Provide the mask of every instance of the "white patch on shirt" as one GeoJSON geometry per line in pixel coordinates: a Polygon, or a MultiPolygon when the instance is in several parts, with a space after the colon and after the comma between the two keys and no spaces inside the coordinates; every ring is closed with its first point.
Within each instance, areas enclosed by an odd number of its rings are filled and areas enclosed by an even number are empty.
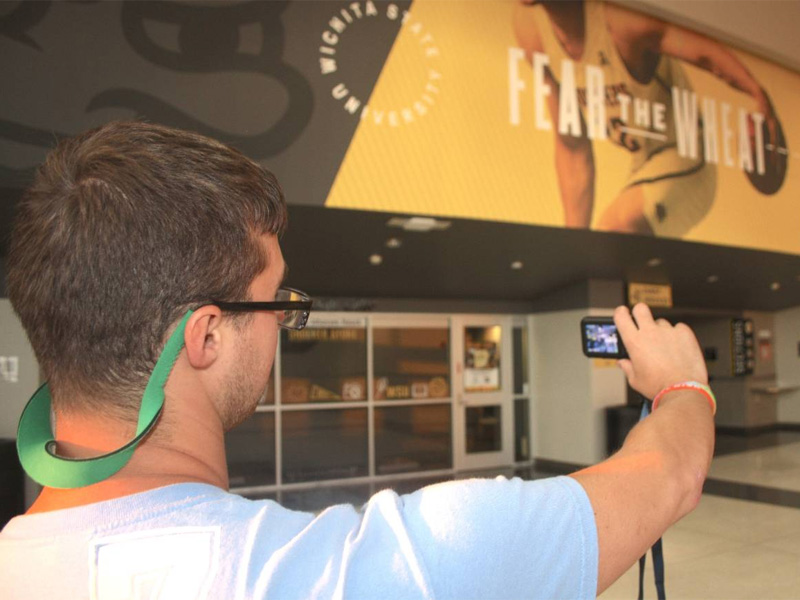
{"type": "Polygon", "coordinates": [[[92,600],[203,600],[207,597],[218,566],[220,539],[220,527],[175,527],[96,538],[90,542],[89,557],[90,592],[92,600]]]}

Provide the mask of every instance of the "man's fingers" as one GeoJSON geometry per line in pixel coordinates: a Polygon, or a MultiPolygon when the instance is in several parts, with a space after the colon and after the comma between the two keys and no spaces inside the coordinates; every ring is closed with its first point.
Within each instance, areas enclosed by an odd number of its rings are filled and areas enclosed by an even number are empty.
{"type": "Polygon", "coordinates": [[[654,320],[651,312],[648,306],[642,303],[638,303],[633,307],[632,313],[635,319],[639,329],[653,324],[654,320]]]}
{"type": "Polygon", "coordinates": [[[630,383],[633,375],[633,369],[632,362],[628,359],[621,359],[617,361],[618,365],[624,373],[629,383],[630,383]]]}
{"type": "Polygon", "coordinates": [[[614,313],[614,322],[624,342],[629,339],[632,334],[636,332],[637,328],[630,313],[630,312],[626,306],[618,306],[614,313]]]}

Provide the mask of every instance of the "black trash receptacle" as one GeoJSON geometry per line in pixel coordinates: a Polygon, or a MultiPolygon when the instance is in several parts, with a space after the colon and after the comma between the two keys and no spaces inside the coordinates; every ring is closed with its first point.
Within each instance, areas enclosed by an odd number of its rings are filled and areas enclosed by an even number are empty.
{"type": "Polygon", "coordinates": [[[24,479],[23,470],[18,459],[15,440],[0,439],[0,528],[4,527],[11,518],[24,512],[24,479]]]}
{"type": "Polygon", "coordinates": [[[633,427],[638,423],[641,413],[641,408],[631,405],[612,406],[606,409],[607,452],[608,456],[620,449],[626,437],[633,427]]]}

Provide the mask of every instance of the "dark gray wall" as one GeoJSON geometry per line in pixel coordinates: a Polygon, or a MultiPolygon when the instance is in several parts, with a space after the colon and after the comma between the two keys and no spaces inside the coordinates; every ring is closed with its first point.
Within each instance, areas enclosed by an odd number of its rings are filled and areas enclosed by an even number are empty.
{"type": "MultiPolygon", "coordinates": [[[[17,195],[12,192],[27,186],[33,172],[55,140],[116,119],[138,118],[200,132],[235,146],[276,173],[290,203],[323,205],[359,121],[359,113],[351,114],[331,93],[336,84],[344,82],[350,94],[366,104],[400,27],[401,19],[388,16],[386,2],[374,2],[378,15],[365,15],[366,3],[345,1],[284,1],[190,4],[182,2],[9,2],[0,4],[0,75],[5,93],[0,94],[0,240],[4,237],[17,195]],[[320,50],[325,32],[337,34],[335,50],[336,71],[323,73],[320,50]],[[360,5],[360,18],[351,6],[360,5]]],[[[392,2],[402,10],[411,6],[409,0],[392,2]]]]}

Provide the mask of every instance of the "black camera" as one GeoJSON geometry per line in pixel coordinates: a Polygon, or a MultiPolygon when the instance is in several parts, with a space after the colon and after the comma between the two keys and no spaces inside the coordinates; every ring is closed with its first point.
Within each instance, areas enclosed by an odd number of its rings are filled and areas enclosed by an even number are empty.
{"type": "Polygon", "coordinates": [[[581,333],[583,353],[588,357],[597,358],[627,358],[627,352],[612,317],[586,317],[581,320],[581,333]]]}

